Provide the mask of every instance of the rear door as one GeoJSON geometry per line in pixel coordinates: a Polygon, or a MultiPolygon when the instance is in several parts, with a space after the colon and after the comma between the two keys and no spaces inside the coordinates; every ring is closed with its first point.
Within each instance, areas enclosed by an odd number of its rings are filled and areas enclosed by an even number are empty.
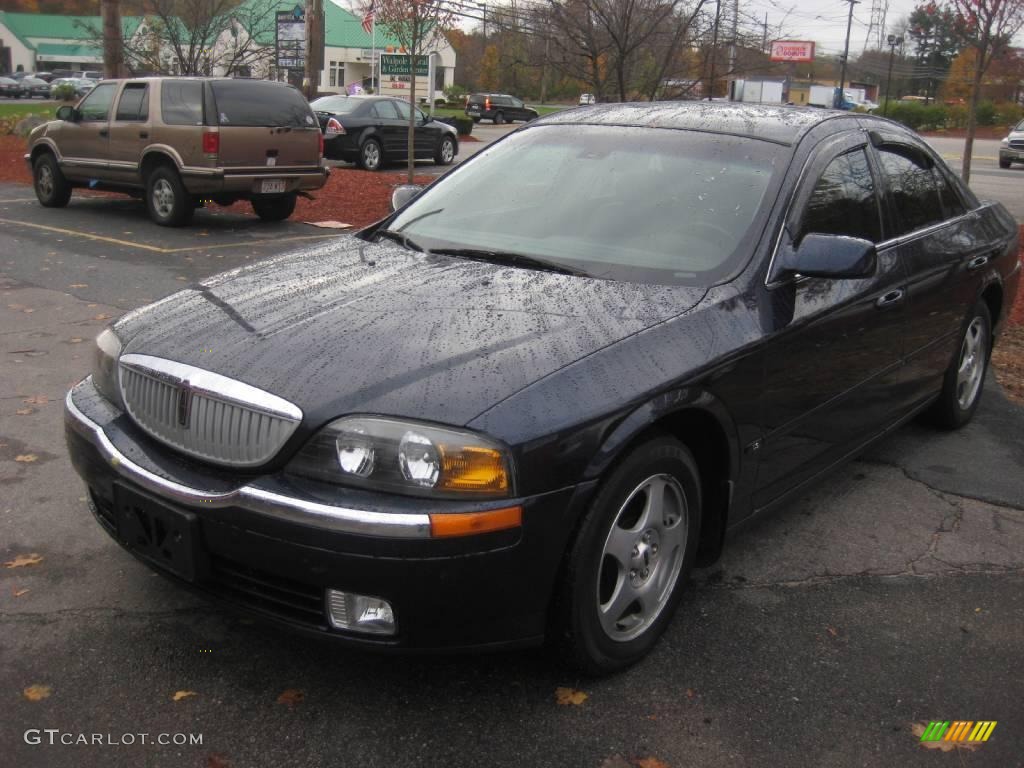
{"type": "Polygon", "coordinates": [[[372,103],[371,108],[374,123],[378,126],[376,133],[382,144],[385,154],[389,158],[405,157],[406,153],[407,141],[407,123],[402,119],[397,106],[399,102],[393,99],[380,99],[372,103]]]}
{"type": "Polygon", "coordinates": [[[63,122],[60,126],[58,145],[62,156],[65,175],[75,179],[104,180],[109,167],[109,119],[112,105],[119,85],[116,81],[98,84],[77,106],[77,120],[63,122]]]}
{"type": "Polygon", "coordinates": [[[319,167],[320,127],[306,99],[294,88],[278,83],[250,80],[213,80],[208,84],[212,92],[214,115],[208,122],[219,127],[220,134],[218,164],[227,169],[250,169],[264,173],[270,168],[279,169],[319,167]]]}
{"type": "Polygon", "coordinates": [[[142,153],[150,141],[150,85],[145,82],[127,82],[123,87],[115,105],[109,131],[110,140],[109,153],[111,178],[123,182],[141,182],[138,171],[142,153]]]}

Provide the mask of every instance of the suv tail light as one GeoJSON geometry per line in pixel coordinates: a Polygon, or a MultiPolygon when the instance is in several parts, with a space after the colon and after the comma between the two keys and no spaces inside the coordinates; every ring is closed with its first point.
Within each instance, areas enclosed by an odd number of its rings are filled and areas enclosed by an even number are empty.
{"type": "Polygon", "coordinates": [[[490,111],[491,107],[491,102],[489,98],[489,97],[485,99],[485,111],[490,111]]]}
{"type": "Polygon", "coordinates": [[[320,157],[323,157],[325,148],[324,143],[324,136],[322,132],[318,133],[318,152],[320,157]]]}
{"type": "Polygon", "coordinates": [[[219,153],[220,136],[218,132],[208,131],[203,133],[202,138],[202,149],[204,154],[210,154],[215,155],[219,153]]]}

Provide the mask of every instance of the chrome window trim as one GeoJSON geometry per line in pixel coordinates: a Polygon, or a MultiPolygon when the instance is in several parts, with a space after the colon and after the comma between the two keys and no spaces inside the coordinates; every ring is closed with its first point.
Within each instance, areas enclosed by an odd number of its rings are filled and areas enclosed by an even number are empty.
{"type": "Polygon", "coordinates": [[[164,478],[138,465],[118,450],[98,425],[81,412],[73,403],[74,388],[65,397],[65,420],[68,426],[90,443],[115,473],[136,485],[170,501],[194,507],[240,508],[275,519],[313,526],[329,531],[387,538],[412,539],[430,539],[430,519],[429,514],[376,512],[314,502],[287,496],[252,485],[245,485],[227,493],[213,493],[187,486],[164,478]]]}

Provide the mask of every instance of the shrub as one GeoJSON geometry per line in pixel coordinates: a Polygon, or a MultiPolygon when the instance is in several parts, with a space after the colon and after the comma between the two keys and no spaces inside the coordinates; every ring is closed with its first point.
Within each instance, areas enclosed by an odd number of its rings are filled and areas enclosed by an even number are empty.
{"type": "Polygon", "coordinates": [[[990,126],[995,124],[996,120],[996,109],[994,104],[990,101],[985,100],[979,103],[976,110],[976,119],[978,125],[990,126]]]}
{"type": "Polygon", "coordinates": [[[464,101],[468,93],[467,89],[465,87],[458,85],[453,85],[444,89],[444,94],[448,102],[457,102],[464,101]]]}
{"type": "Polygon", "coordinates": [[[1024,106],[1008,102],[1004,102],[997,105],[995,111],[995,124],[999,126],[1010,126],[1015,125],[1024,118],[1024,106]]]}
{"type": "Polygon", "coordinates": [[[56,86],[53,90],[52,94],[55,99],[63,101],[73,101],[76,97],[76,91],[74,86],[70,84],[64,83],[56,86]]]}
{"type": "Polygon", "coordinates": [[[459,136],[466,136],[470,135],[473,127],[473,123],[472,119],[464,117],[447,117],[439,119],[439,121],[455,127],[459,136]]]}
{"type": "Polygon", "coordinates": [[[447,102],[445,98],[436,98],[434,104],[435,108],[441,108],[445,107],[447,102]]]}

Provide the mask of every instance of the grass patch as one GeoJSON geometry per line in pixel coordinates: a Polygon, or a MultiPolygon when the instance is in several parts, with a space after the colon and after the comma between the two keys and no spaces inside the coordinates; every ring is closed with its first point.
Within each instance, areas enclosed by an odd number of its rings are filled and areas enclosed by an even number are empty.
{"type": "Polygon", "coordinates": [[[19,100],[20,101],[6,102],[0,103],[0,118],[13,117],[24,117],[35,114],[39,115],[45,118],[54,118],[57,107],[60,106],[60,102],[19,100]]]}

